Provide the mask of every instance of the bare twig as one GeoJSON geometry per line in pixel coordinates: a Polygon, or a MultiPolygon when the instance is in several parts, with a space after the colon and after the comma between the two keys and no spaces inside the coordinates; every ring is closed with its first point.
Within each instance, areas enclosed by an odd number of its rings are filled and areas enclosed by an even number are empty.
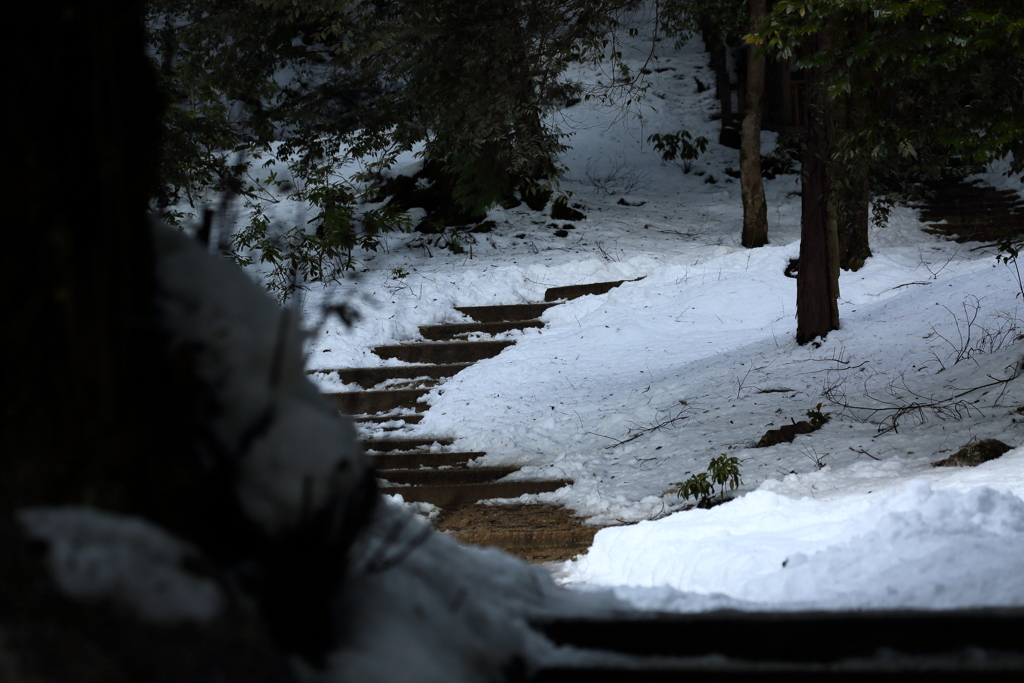
{"type": "Polygon", "coordinates": [[[676,424],[689,419],[694,416],[695,410],[684,401],[680,401],[681,407],[674,415],[670,412],[668,413],[669,417],[661,420],[657,420],[646,427],[642,427],[635,425],[629,429],[630,435],[623,439],[617,439],[592,432],[588,433],[615,441],[612,444],[606,447],[610,449],[633,441],[645,435],[676,424]]]}
{"type": "MultiPolygon", "coordinates": [[[[932,333],[950,347],[951,352],[948,358],[953,360],[953,365],[968,359],[978,362],[975,357],[979,355],[995,353],[1015,343],[1023,338],[1021,321],[1014,312],[1010,313],[1002,312],[979,321],[982,300],[973,295],[968,295],[961,304],[964,314],[963,319],[947,307],[943,306],[953,319],[956,331],[956,340],[942,334],[932,325],[932,333]]],[[[933,350],[932,354],[944,370],[946,366],[933,350]]]]}
{"type": "Polygon", "coordinates": [[[596,189],[603,192],[607,195],[629,194],[638,188],[644,186],[650,174],[646,171],[640,170],[627,164],[624,156],[614,161],[608,158],[612,165],[607,171],[597,171],[595,161],[588,162],[584,173],[591,185],[596,189]]]}
{"type": "Polygon", "coordinates": [[[1019,377],[1024,369],[1024,358],[1006,367],[1010,374],[1005,379],[987,375],[991,381],[968,389],[957,391],[948,396],[938,398],[918,393],[909,387],[904,373],[900,373],[899,379],[890,381],[884,389],[891,398],[880,398],[866,387],[871,378],[865,379],[863,395],[874,405],[857,405],[848,400],[845,391],[845,382],[841,380],[825,385],[823,396],[833,404],[841,407],[848,416],[861,421],[868,421],[883,415],[878,427],[879,434],[897,430],[901,421],[909,416],[915,418],[919,424],[925,422],[928,412],[942,419],[961,419],[973,413],[982,414],[976,403],[964,399],[972,393],[997,386],[1003,388],[993,405],[998,405],[1009,383],[1019,377]]]}
{"type": "Polygon", "coordinates": [[[881,459],[871,454],[862,448],[858,448],[848,447],[851,451],[865,455],[874,460],[879,461],[881,459]]]}
{"type": "Polygon", "coordinates": [[[804,455],[814,463],[816,469],[820,470],[827,466],[825,459],[826,455],[819,455],[813,447],[804,447],[802,451],[804,455]]]}

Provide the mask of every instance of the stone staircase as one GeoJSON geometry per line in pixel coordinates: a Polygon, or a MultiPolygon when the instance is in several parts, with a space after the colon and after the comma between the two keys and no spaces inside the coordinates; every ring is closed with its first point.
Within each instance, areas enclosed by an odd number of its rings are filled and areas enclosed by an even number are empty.
{"type": "Polygon", "coordinates": [[[997,242],[1024,234],[1024,203],[1017,192],[1010,190],[998,190],[975,181],[969,183],[961,180],[949,180],[930,185],[935,197],[914,206],[920,211],[922,221],[928,224],[924,230],[932,234],[942,235],[961,243],[968,241],[997,242]]]}
{"type": "Polygon", "coordinates": [[[565,480],[505,480],[516,468],[472,466],[474,461],[486,453],[452,451],[453,439],[428,436],[387,436],[419,422],[428,406],[418,400],[441,382],[482,359],[494,357],[516,341],[467,339],[471,335],[492,335],[510,331],[544,327],[539,317],[552,305],[586,295],[605,293],[625,281],[615,281],[547,289],[543,303],[455,308],[474,322],[423,326],[419,330],[426,341],[376,347],[373,352],[384,359],[398,359],[410,365],[322,370],[315,372],[336,377],[346,384],[357,383],[363,390],[328,394],[343,413],[350,415],[363,427],[385,435],[364,439],[363,446],[376,467],[382,493],[401,494],[406,502],[426,502],[443,510],[434,525],[465,543],[498,547],[532,561],[564,560],[588,548],[597,529],[585,527],[566,510],[541,505],[481,506],[478,501],[549,492],[573,482],[565,480]]]}
{"type": "Polygon", "coordinates": [[[527,679],[533,683],[645,683],[691,681],[776,681],[783,683],[826,680],[905,683],[947,681],[1024,681],[1024,610],[1017,608],[990,609],[817,612],[744,612],[727,610],[693,614],[647,614],[609,619],[563,618],[533,624],[555,644],[604,655],[601,663],[556,665],[540,669],[527,679]],[[615,661],[614,655],[638,658],[615,661]]]}

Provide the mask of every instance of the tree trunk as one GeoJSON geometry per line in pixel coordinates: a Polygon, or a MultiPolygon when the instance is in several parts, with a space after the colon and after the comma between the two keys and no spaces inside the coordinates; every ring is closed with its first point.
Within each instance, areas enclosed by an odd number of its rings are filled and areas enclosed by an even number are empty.
{"type": "Polygon", "coordinates": [[[846,221],[844,228],[841,234],[843,241],[840,250],[842,258],[840,266],[844,269],[852,271],[858,271],[872,255],[870,248],[868,235],[870,204],[870,191],[869,180],[866,170],[866,162],[860,162],[861,168],[856,177],[856,181],[848,197],[846,221]]]}
{"type": "Polygon", "coordinates": [[[5,411],[1,419],[5,473],[0,479],[0,511],[28,503],[89,502],[115,508],[124,507],[133,494],[130,480],[141,472],[144,454],[174,446],[175,438],[154,439],[155,427],[174,416],[157,412],[162,396],[156,349],[161,346],[154,319],[151,245],[146,211],[153,180],[160,108],[152,68],[144,55],[140,1],[71,0],[65,3],[28,3],[16,27],[9,27],[5,48],[8,59],[4,90],[10,100],[0,116],[7,159],[0,176],[10,240],[0,252],[4,371],[5,411]],[[110,486],[113,471],[123,475],[121,486],[110,486]],[[51,34],[40,41],[41,29],[51,34]]]}
{"type": "Polygon", "coordinates": [[[716,96],[720,103],[721,117],[721,127],[727,126],[733,120],[731,87],[728,69],[727,50],[723,36],[710,26],[710,22],[704,21],[702,25],[702,33],[710,58],[710,65],[715,74],[716,96]]]}
{"type": "MultiPolygon", "coordinates": [[[[859,270],[871,255],[867,239],[868,215],[871,197],[868,176],[868,157],[859,153],[834,171],[834,177],[838,182],[834,183],[833,190],[837,197],[839,216],[838,222],[840,265],[844,270],[859,270]]],[[[863,126],[867,111],[867,95],[859,88],[855,88],[851,95],[841,98],[837,103],[836,123],[838,136],[855,134],[863,126]]],[[[867,31],[867,24],[859,19],[853,29],[855,44],[861,44],[867,31]]],[[[842,51],[846,49],[845,44],[837,47],[842,51]]]]}
{"type": "MultiPolygon", "coordinates": [[[[828,163],[831,152],[831,107],[825,89],[823,67],[814,67],[808,71],[807,133],[803,158],[800,263],[797,281],[797,342],[804,344],[839,327],[838,296],[839,259],[835,208],[829,200],[830,193],[828,163]]],[[[813,54],[819,51],[824,39],[818,34],[808,39],[808,51],[813,54]]]]}
{"type": "Polygon", "coordinates": [[[834,188],[838,214],[838,246],[840,258],[840,267],[845,270],[856,271],[860,269],[871,255],[868,235],[870,196],[870,190],[866,158],[859,157],[845,164],[841,172],[843,176],[841,186],[834,188]]]}
{"type": "MultiPolygon", "coordinates": [[[[749,248],[764,246],[768,241],[767,212],[761,170],[761,155],[760,144],[765,75],[765,60],[757,55],[757,48],[748,45],[745,107],[741,130],[740,165],[740,175],[743,210],[742,246],[749,248]]],[[[765,0],[750,0],[751,32],[758,31],[765,15],[765,0]]]]}

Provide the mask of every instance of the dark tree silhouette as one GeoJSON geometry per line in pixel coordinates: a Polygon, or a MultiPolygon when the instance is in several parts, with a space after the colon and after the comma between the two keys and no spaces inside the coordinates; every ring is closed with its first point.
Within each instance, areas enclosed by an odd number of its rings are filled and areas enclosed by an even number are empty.
{"type": "Polygon", "coordinates": [[[146,212],[152,184],[160,106],[144,51],[139,0],[71,0],[60,3],[29,3],[6,23],[3,126],[5,158],[0,177],[5,215],[5,248],[0,252],[5,400],[2,431],[6,475],[0,479],[0,502],[5,512],[21,504],[48,502],[89,502],[116,509],[133,507],[133,480],[147,477],[144,453],[171,452],[187,435],[156,440],[152,437],[184,407],[171,402],[173,387],[159,384],[172,376],[157,331],[153,309],[152,259],[146,212]]]}
{"type": "MultiPolygon", "coordinates": [[[[800,257],[800,267],[797,280],[797,342],[804,344],[839,327],[838,305],[839,259],[835,216],[830,213],[829,191],[828,155],[831,149],[831,100],[826,96],[822,67],[808,69],[807,129],[802,164],[802,207],[800,257]]],[[[808,40],[808,50],[816,52],[821,48],[822,34],[814,34],[808,40]]]]}

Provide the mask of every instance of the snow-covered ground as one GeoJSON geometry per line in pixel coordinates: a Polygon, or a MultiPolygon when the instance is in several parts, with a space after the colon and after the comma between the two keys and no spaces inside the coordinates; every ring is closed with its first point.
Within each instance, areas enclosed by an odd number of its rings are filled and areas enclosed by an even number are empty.
{"type": "MultiPolygon", "coordinates": [[[[540,302],[547,287],[628,279],[605,295],[585,297],[547,309],[544,328],[504,334],[518,343],[440,384],[427,395],[425,419],[397,434],[453,437],[453,449],[488,453],[476,465],[517,467],[512,477],[571,479],[561,490],[518,500],[564,506],[600,529],[589,551],[571,561],[541,569],[491,549],[464,547],[429,528],[418,505],[379,504],[348,555],[348,571],[335,594],[323,596],[341,635],[322,672],[297,665],[306,681],[491,681],[545,665],[623,661],[619,656],[555,646],[530,625],[547,617],[608,616],[641,609],[665,611],[847,609],[1024,606],[1024,379],[1016,378],[1024,362],[1024,284],[989,248],[951,243],[925,233],[915,210],[898,208],[888,226],[871,230],[873,256],[861,271],[841,275],[841,329],[803,348],[795,344],[795,280],[783,274],[799,247],[799,182],[794,174],[766,181],[771,244],[752,251],[738,245],[742,217],[736,151],[717,145],[716,101],[697,85],[714,81],[699,40],[677,50],[670,40],[645,44],[643,34],[625,52],[631,67],[651,83],[642,106],[625,109],[596,97],[554,114],[571,137],[562,189],[587,217],[568,224],[524,207],[492,210],[493,232],[476,234],[466,254],[417,246],[416,235],[387,235],[380,251],[362,253],[352,278],[308,292],[300,306],[308,370],[398,364],[372,354],[373,346],[419,339],[418,325],[463,321],[455,306],[540,302]],[[681,484],[722,454],[736,459],[743,482],[725,504],[700,510],[677,494],[681,484]],[[662,161],[645,139],[682,129],[712,141],[689,169],[662,161]],[[975,468],[932,467],[968,443],[993,437],[1013,449],[975,468]],[[765,431],[808,418],[811,410],[831,417],[821,429],[770,448],[754,448],[765,431]],[[341,302],[360,311],[351,329],[323,312],[341,302]]],[[[222,406],[211,428],[230,447],[273,404],[277,415],[239,464],[237,492],[245,512],[271,533],[344,496],[363,465],[351,423],[341,419],[304,379],[298,329],[281,336],[281,313],[231,268],[164,234],[157,257],[171,337],[202,351],[199,369],[222,406]],[[276,374],[278,338],[294,340],[276,374]],[[336,473],[346,459],[356,463],[346,484],[336,473]]],[[[189,567],[198,550],[146,520],[84,508],[35,508],[18,514],[28,535],[47,544],[49,568],[59,589],[75,599],[125,602],[140,619],[162,623],[213,620],[231,601],[232,590],[189,567]]],[[[309,217],[310,207],[285,200],[266,208],[270,219],[292,225],[309,217]]],[[[597,67],[569,74],[599,95],[614,76],[597,67]]],[[[982,179],[1021,194],[1021,181],[995,165],[982,179]]],[[[357,390],[313,373],[322,391],[357,390]]],[[[395,172],[410,172],[418,162],[411,154],[395,172]]],[[[772,151],[775,135],[764,133],[764,152],[772,151]]]]}
{"type": "MultiPolygon", "coordinates": [[[[1024,362],[1024,285],[990,248],[949,242],[922,232],[917,212],[903,207],[870,235],[874,254],[861,271],[841,275],[841,329],[803,348],[794,343],[796,285],[783,271],[799,251],[799,183],[794,174],[766,181],[771,244],[753,251],[738,245],[742,215],[738,183],[726,171],[738,167],[738,152],[717,145],[716,101],[696,84],[714,82],[699,40],[677,50],[670,40],[643,43],[643,34],[625,51],[631,67],[651,82],[644,105],[626,110],[595,98],[554,114],[571,137],[562,188],[587,216],[568,225],[525,207],[492,210],[493,232],[477,234],[470,253],[415,247],[413,235],[388,235],[381,251],[359,254],[360,269],[343,283],[309,291],[301,306],[308,370],[396,364],[373,355],[372,346],[418,339],[418,325],[462,321],[454,306],[540,302],[547,287],[613,280],[630,280],[605,295],[584,297],[546,310],[544,329],[507,333],[517,344],[449,379],[430,392],[424,420],[399,434],[453,437],[455,450],[487,452],[477,465],[519,467],[513,478],[567,478],[573,485],[518,501],[562,505],[601,529],[588,553],[545,571],[490,549],[467,548],[431,530],[399,501],[377,507],[349,555],[350,566],[337,595],[323,596],[345,634],[324,672],[302,671],[308,681],[504,681],[503,672],[614,657],[554,646],[529,625],[539,617],[616,614],[634,608],[666,611],[921,608],[1024,605],[1024,378],[1017,378],[1024,362]],[[678,497],[679,484],[723,454],[737,459],[743,481],[730,501],[705,511],[678,497]],[[707,152],[688,169],[661,161],[646,136],[682,129],[711,140],[707,152]],[[932,467],[968,443],[992,437],[1013,447],[1001,457],[973,468],[932,467]],[[767,430],[807,418],[812,409],[832,418],[819,430],[768,448],[753,447],[767,430]],[[349,329],[323,312],[338,302],[357,307],[362,319],[349,329]]],[[[320,483],[339,488],[338,461],[360,458],[352,429],[304,382],[299,353],[284,357],[281,383],[268,371],[280,332],[277,308],[253,294],[229,266],[186,253],[181,240],[165,236],[159,278],[169,298],[167,321],[178,340],[203,349],[201,371],[225,408],[211,426],[228,446],[274,401],[278,416],[239,466],[238,494],[247,513],[271,533],[333,499],[320,483]]],[[[159,622],[210,621],[231,601],[224,586],[186,567],[197,550],[147,521],[84,508],[22,510],[19,517],[29,535],[48,544],[50,569],[60,590],[78,599],[128,602],[141,619],[159,622]]],[[[310,208],[285,201],[267,208],[272,220],[293,221],[308,215],[310,208]]],[[[599,91],[613,75],[590,67],[568,75],[599,91]]],[[[1020,178],[1003,176],[998,163],[981,179],[1023,194],[1020,178]]],[[[314,373],[322,390],[356,390],[314,373]]],[[[764,152],[772,150],[775,135],[764,133],[764,152]]]]}
{"type": "MultiPolygon", "coordinates": [[[[635,278],[603,296],[588,296],[547,310],[544,329],[509,334],[518,344],[450,379],[429,394],[426,418],[407,432],[455,437],[455,449],[488,452],[480,465],[521,467],[515,478],[560,477],[576,482],[558,491],[519,499],[567,506],[590,523],[602,526],[589,553],[554,570],[560,582],[578,590],[613,586],[618,596],[646,609],[691,610],[726,605],[763,609],[1024,604],[1024,447],[973,469],[933,468],[931,464],[975,440],[995,437],[1014,447],[1024,444],[1024,379],[953,396],[1010,375],[1023,355],[1017,338],[1024,332],[1018,280],[988,249],[926,235],[915,211],[899,207],[886,227],[871,229],[872,257],[861,271],[841,275],[841,328],[820,343],[795,344],[795,283],[783,270],[798,253],[799,204],[797,175],[766,180],[771,245],[752,251],[740,247],[740,188],[724,169],[738,167],[738,152],[718,145],[713,92],[697,93],[696,81],[713,82],[699,39],[676,51],[668,39],[656,44],[647,105],[627,112],[586,101],[556,115],[572,135],[562,187],[588,216],[559,238],[548,216],[523,208],[493,210],[494,232],[477,235],[471,256],[407,246],[409,236],[389,235],[385,252],[364,254],[358,279],[305,297],[306,321],[315,324],[325,303],[354,302],[364,317],[354,329],[322,324],[308,345],[310,369],[390,364],[370,352],[374,345],[416,340],[418,325],[461,321],[453,306],[538,301],[549,286],[635,278]],[[689,510],[672,489],[722,453],[738,458],[743,482],[733,501],[709,510],[689,510]],[[712,140],[707,152],[689,170],[662,161],[645,139],[682,128],[712,140]],[[770,448],[753,448],[764,431],[801,419],[818,405],[833,418],[819,431],[770,448]],[[849,408],[898,408],[916,402],[937,407],[903,413],[849,408]]],[[[1005,178],[995,166],[984,180],[1020,191],[1020,178],[1005,178]]],[[[591,86],[611,79],[597,70],[582,70],[577,77],[591,86]]],[[[651,44],[636,44],[632,59],[637,70],[645,63],[651,44]]],[[[764,152],[772,150],[775,134],[764,133],[764,152]]],[[[324,380],[323,389],[345,389],[324,380]]]]}

